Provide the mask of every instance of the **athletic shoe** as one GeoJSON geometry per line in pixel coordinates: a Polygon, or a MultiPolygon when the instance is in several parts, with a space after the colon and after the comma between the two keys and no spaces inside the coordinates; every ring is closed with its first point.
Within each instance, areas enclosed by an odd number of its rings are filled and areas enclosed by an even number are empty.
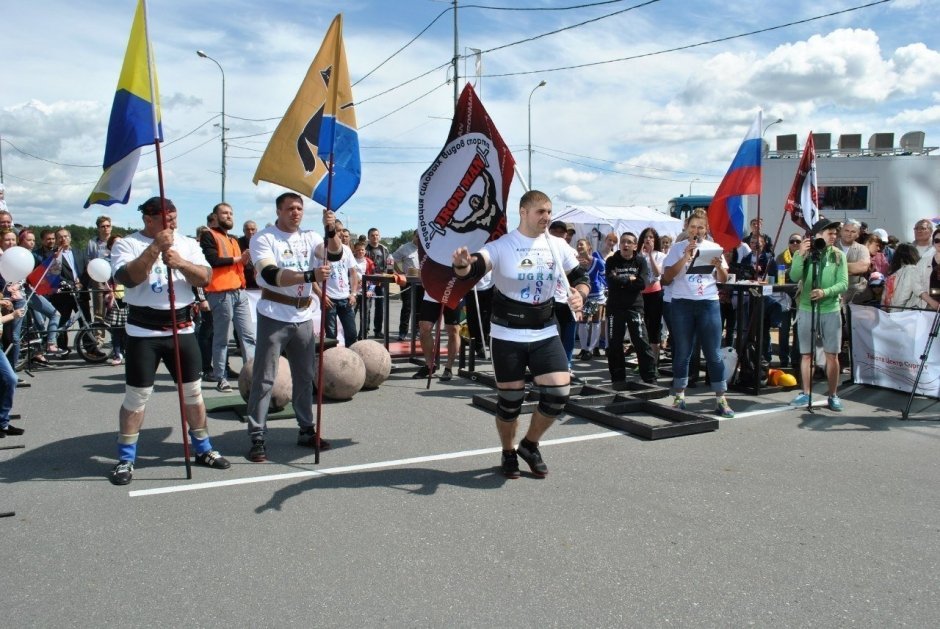
{"type": "Polygon", "coordinates": [[[592,354],[590,351],[586,350],[582,350],[579,354],[578,356],[578,360],[584,361],[591,360],[592,358],[592,354]]]}
{"type": "Polygon", "coordinates": [[[719,415],[724,418],[733,418],[735,415],[734,411],[731,409],[725,397],[721,396],[716,399],[716,408],[715,412],[719,415]]]}
{"type": "Polygon", "coordinates": [[[121,461],[113,468],[109,474],[109,479],[112,484],[121,486],[123,485],[127,485],[131,482],[134,469],[134,463],[131,461],[121,461]]]}
{"type": "Polygon", "coordinates": [[[453,377],[451,368],[445,368],[442,373],[440,377],[439,376],[440,381],[450,381],[453,377]]]}
{"type": "Polygon", "coordinates": [[[836,412],[843,412],[843,407],[842,403],[840,399],[837,395],[833,395],[828,397],[828,406],[829,410],[836,412]]]}
{"type": "Polygon", "coordinates": [[[798,407],[801,406],[806,406],[809,402],[810,398],[809,393],[801,392],[790,402],[790,406],[798,407]]]}
{"type": "Polygon", "coordinates": [[[0,428],[0,438],[4,438],[7,436],[19,436],[24,434],[24,429],[9,424],[6,426],[0,428]]]}
{"type": "Polygon", "coordinates": [[[516,479],[520,477],[520,472],[517,454],[515,450],[503,451],[502,456],[501,469],[504,476],[510,479],[516,479]]]}
{"type": "Polygon", "coordinates": [[[673,405],[672,405],[674,409],[685,410],[687,409],[685,400],[684,396],[676,395],[674,398],[673,405]]]}
{"type": "Polygon", "coordinates": [[[265,442],[261,438],[253,441],[247,457],[250,462],[263,462],[267,461],[265,442]]]}
{"type": "Polygon", "coordinates": [[[211,450],[195,457],[195,462],[200,465],[215,469],[229,469],[231,466],[230,462],[222,456],[218,451],[211,450]]]}
{"type": "Polygon", "coordinates": [[[438,370],[435,366],[434,372],[429,371],[429,368],[425,365],[420,367],[418,371],[411,377],[414,379],[424,379],[428,378],[431,373],[434,373],[438,370]]]}
{"type": "Polygon", "coordinates": [[[602,354],[603,348],[598,348],[593,349],[593,355],[594,357],[598,357],[602,356],[602,354]]]}
{"type": "MultiPolygon", "coordinates": [[[[298,436],[297,445],[304,447],[315,448],[315,444],[316,438],[315,429],[306,429],[308,430],[301,429],[298,436]]],[[[321,437],[319,449],[322,451],[331,449],[331,443],[321,437]]]]}
{"type": "Polygon", "coordinates": [[[529,466],[533,474],[540,478],[544,478],[548,472],[547,466],[543,460],[537,444],[530,442],[526,443],[527,440],[523,439],[517,447],[516,452],[529,466]]]}
{"type": "Polygon", "coordinates": [[[229,382],[225,378],[221,378],[218,382],[215,389],[219,392],[232,392],[233,390],[229,382]]]}

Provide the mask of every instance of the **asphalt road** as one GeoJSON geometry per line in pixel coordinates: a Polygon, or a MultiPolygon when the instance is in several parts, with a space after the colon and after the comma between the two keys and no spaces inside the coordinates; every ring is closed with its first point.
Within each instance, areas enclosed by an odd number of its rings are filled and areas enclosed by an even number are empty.
{"type": "MultiPolygon", "coordinates": [[[[105,366],[39,372],[15,397],[25,436],[0,440],[0,447],[22,444],[24,449],[0,450],[0,510],[17,512],[0,520],[0,589],[3,627],[183,626],[322,627],[407,627],[936,626],[940,608],[937,592],[940,569],[940,425],[937,401],[918,399],[914,407],[921,421],[899,421],[906,395],[852,385],[844,390],[845,413],[786,409],[791,393],[729,396],[740,416],[705,434],[646,442],[567,415],[548,433],[542,449],[551,472],[546,479],[507,480],[497,473],[498,447],[492,416],[469,402],[482,387],[462,378],[425,388],[404,365],[381,387],[323,407],[323,433],[334,445],[315,467],[312,452],[295,447],[296,426],[291,419],[272,422],[268,464],[248,463],[246,430],[231,411],[209,416],[214,443],[234,464],[229,472],[194,468],[194,479],[185,480],[176,398],[167,376],[161,376],[142,431],[135,480],[126,488],[111,486],[105,476],[115,461],[116,416],[123,394],[122,368],[105,366]]],[[[588,380],[602,380],[605,364],[599,360],[577,366],[588,380]]],[[[708,411],[707,395],[699,388],[690,408],[708,411]]],[[[206,386],[206,399],[223,395],[206,386]]]]}

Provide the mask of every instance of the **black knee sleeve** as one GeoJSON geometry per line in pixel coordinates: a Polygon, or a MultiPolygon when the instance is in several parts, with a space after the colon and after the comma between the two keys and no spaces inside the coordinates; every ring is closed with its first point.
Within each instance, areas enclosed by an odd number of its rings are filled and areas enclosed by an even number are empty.
{"type": "Polygon", "coordinates": [[[538,410],[540,414],[550,418],[556,418],[563,412],[568,400],[570,396],[570,385],[557,386],[539,385],[537,388],[539,395],[538,410]]]}
{"type": "Polygon", "coordinates": [[[521,410],[525,396],[525,389],[498,389],[498,401],[496,413],[496,417],[502,421],[509,422],[516,421],[521,412],[521,410]]]}

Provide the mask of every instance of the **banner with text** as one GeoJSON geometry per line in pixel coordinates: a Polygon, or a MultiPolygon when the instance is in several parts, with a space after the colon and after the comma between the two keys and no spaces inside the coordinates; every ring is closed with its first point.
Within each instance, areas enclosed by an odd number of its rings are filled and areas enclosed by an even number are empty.
{"type": "MultiPolygon", "coordinates": [[[[856,383],[874,385],[910,393],[921,364],[921,357],[936,316],[932,311],[904,311],[886,312],[874,307],[851,305],[852,332],[853,376],[856,383]]],[[[940,345],[933,343],[917,387],[917,394],[940,399],[940,345]]]]}

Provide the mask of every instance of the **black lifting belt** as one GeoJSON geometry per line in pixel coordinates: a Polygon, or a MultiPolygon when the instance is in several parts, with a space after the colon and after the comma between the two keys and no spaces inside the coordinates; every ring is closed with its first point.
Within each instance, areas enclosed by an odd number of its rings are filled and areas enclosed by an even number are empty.
{"type": "Polygon", "coordinates": [[[554,299],[540,304],[528,304],[510,299],[496,289],[493,296],[492,305],[491,323],[511,328],[541,329],[554,324],[554,299]]]}

